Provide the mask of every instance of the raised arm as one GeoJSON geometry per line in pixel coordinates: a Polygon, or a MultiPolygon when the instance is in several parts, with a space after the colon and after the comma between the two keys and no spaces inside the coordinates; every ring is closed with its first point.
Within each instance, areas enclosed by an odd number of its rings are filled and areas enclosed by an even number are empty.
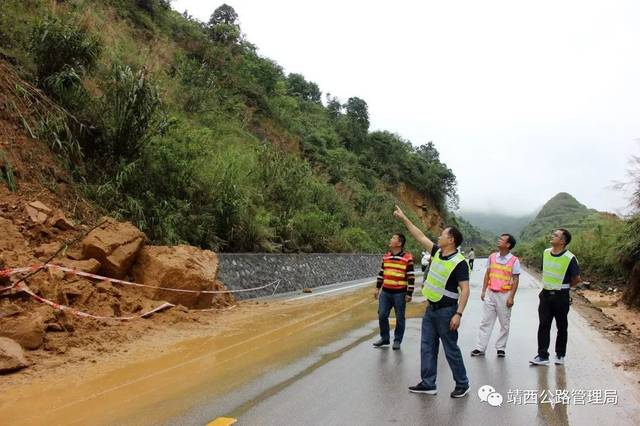
{"type": "Polygon", "coordinates": [[[417,240],[420,245],[427,249],[428,253],[432,251],[434,244],[426,235],[409,220],[401,209],[396,205],[395,207],[394,216],[402,221],[413,238],[417,240]]]}

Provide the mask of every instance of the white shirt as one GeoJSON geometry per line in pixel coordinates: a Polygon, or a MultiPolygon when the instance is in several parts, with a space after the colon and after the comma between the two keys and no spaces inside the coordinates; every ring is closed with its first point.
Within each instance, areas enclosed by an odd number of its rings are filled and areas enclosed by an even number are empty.
{"type": "MultiPolygon", "coordinates": [[[[497,253],[496,254],[496,261],[498,264],[505,265],[508,263],[513,256],[510,252],[505,256],[501,256],[499,252],[497,253]]],[[[514,264],[513,266],[512,273],[514,275],[520,275],[521,273],[521,268],[519,259],[517,259],[514,264]]],[[[491,267],[490,266],[490,259],[488,259],[487,262],[487,268],[491,267]]]]}

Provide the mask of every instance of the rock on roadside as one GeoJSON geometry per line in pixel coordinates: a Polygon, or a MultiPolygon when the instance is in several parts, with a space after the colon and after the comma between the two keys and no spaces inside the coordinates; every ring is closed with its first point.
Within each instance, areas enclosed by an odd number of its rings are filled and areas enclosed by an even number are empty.
{"type": "Polygon", "coordinates": [[[0,337],[0,374],[12,372],[29,366],[29,363],[26,358],[23,349],[18,343],[11,339],[4,337],[0,337]]]}
{"type": "MultiPolygon", "coordinates": [[[[224,286],[216,280],[218,269],[218,257],[214,252],[184,245],[170,247],[166,246],[147,246],[143,248],[132,271],[136,282],[161,287],[199,291],[208,290],[225,290],[224,286]]],[[[234,299],[230,294],[207,294],[169,291],[157,289],[149,289],[146,294],[157,300],[164,300],[190,308],[201,309],[216,306],[226,306],[233,303],[234,299]]]]}
{"type": "Polygon", "coordinates": [[[111,218],[103,218],[104,223],[99,227],[89,233],[82,241],[82,250],[84,259],[94,258],[100,262],[101,266],[100,272],[104,275],[116,278],[124,278],[128,273],[132,265],[135,261],[146,240],[144,233],[143,233],[129,222],[121,223],[111,218]]]}

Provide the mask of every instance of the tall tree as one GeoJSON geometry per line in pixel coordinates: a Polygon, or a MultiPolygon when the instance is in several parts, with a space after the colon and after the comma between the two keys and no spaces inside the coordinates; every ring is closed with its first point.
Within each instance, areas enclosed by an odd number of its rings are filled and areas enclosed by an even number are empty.
{"type": "Polygon", "coordinates": [[[210,18],[209,23],[210,26],[213,26],[221,24],[232,25],[238,25],[237,23],[238,15],[234,9],[230,6],[226,4],[221,4],[213,13],[210,18]]]}
{"type": "Polygon", "coordinates": [[[337,97],[333,96],[327,92],[326,97],[327,110],[330,117],[334,120],[338,119],[342,112],[342,105],[337,97]]]}
{"type": "Polygon", "coordinates": [[[368,108],[367,104],[363,99],[356,97],[349,98],[345,107],[347,117],[352,123],[356,124],[359,129],[366,134],[368,131],[370,123],[369,122],[368,108]]]}
{"type": "Polygon", "coordinates": [[[355,151],[360,151],[367,141],[369,125],[368,107],[366,103],[363,99],[356,97],[351,97],[344,106],[346,113],[341,119],[340,132],[344,138],[345,146],[349,149],[355,151]]]}
{"type": "Polygon", "coordinates": [[[208,28],[209,35],[212,41],[224,44],[236,44],[240,39],[241,33],[239,24],[237,23],[238,15],[232,7],[226,4],[223,4],[215,10],[211,16],[207,26],[208,28]]]}
{"type": "Polygon", "coordinates": [[[317,84],[307,81],[302,74],[291,73],[287,78],[287,94],[299,97],[304,100],[319,103],[321,99],[321,92],[317,84]]]}

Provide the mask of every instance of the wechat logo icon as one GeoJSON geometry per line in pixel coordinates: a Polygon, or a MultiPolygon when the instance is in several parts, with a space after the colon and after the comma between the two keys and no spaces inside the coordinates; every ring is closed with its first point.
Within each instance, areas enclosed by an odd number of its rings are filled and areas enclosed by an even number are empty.
{"type": "Polygon", "coordinates": [[[500,393],[496,392],[495,388],[489,385],[485,385],[480,387],[478,391],[478,396],[481,401],[485,402],[494,407],[501,406],[503,402],[503,397],[500,393]]]}

